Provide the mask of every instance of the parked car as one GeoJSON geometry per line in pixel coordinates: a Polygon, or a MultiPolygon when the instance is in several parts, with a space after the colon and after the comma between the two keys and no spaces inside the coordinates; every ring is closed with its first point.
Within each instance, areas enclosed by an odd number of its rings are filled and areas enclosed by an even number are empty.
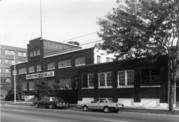
{"type": "Polygon", "coordinates": [[[35,99],[33,103],[35,107],[39,108],[40,107],[47,107],[51,109],[54,108],[65,108],[69,107],[69,104],[65,102],[62,98],[58,97],[50,97],[44,96],[46,97],[42,97],[41,99],[36,98],[38,99],[35,99]]]}
{"type": "Polygon", "coordinates": [[[124,107],[124,105],[113,101],[114,100],[106,98],[103,98],[99,99],[95,99],[89,103],[82,104],[82,107],[83,111],[87,111],[88,109],[93,110],[103,110],[104,112],[108,112],[113,111],[117,112],[119,109],[124,107]]]}

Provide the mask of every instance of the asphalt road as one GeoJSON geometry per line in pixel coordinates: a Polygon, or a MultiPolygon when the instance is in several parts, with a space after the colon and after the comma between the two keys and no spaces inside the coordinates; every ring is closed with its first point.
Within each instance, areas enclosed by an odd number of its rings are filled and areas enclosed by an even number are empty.
{"type": "Polygon", "coordinates": [[[1,108],[1,122],[179,122],[179,115],[159,114],[145,113],[125,112],[112,113],[94,112],[84,112],[79,110],[63,109],[55,109],[35,108],[31,106],[27,106],[9,105],[2,105],[1,108]]]}

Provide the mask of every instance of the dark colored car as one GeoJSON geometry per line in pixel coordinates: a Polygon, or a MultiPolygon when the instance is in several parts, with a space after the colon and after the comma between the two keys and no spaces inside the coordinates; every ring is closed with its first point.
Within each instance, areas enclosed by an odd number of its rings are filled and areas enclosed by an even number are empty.
{"type": "Polygon", "coordinates": [[[33,103],[35,107],[39,108],[40,107],[47,107],[51,109],[56,108],[68,108],[69,106],[69,104],[65,102],[62,98],[58,97],[52,97],[45,96],[45,97],[40,98],[42,99],[35,99],[33,103]]]}

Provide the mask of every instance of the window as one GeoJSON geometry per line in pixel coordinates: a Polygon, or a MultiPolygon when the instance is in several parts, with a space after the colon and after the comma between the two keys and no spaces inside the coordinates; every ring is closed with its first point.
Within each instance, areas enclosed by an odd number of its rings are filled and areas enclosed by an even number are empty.
{"type": "Polygon", "coordinates": [[[28,82],[24,81],[22,83],[22,90],[27,90],[27,83],[28,82]]]}
{"type": "Polygon", "coordinates": [[[15,55],[15,52],[11,50],[5,50],[5,55],[15,55]]]}
{"type": "Polygon", "coordinates": [[[141,85],[147,86],[150,85],[159,85],[160,83],[160,73],[159,69],[145,69],[147,70],[142,70],[142,78],[141,85]]]}
{"type": "Polygon", "coordinates": [[[26,57],[26,53],[24,52],[18,52],[17,55],[22,57],[26,57]]]}
{"type": "Polygon", "coordinates": [[[37,52],[35,51],[33,51],[33,56],[37,56],[37,52]]]}
{"type": "Polygon", "coordinates": [[[26,61],[17,61],[18,63],[22,63],[26,61]]]}
{"type": "Polygon", "coordinates": [[[92,73],[88,73],[88,88],[93,87],[94,87],[94,74],[92,73]]]}
{"type": "Polygon", "coordinates": [[[29,73],[31,73],[35,72],[35,70],[34,66],[30,66],[32,67],[29,67],[28,71],[29,69],[29,73]]]}
{"type": "Polygon", "coordinates": [[[40,55],[40,50],[37,50],[37,55],[40,55]]]}
{"type": "Polygon", "coordinates": [[[76,59],[75,60],[75,66],[79,66],[87,64],[85,62],[85,57],[81,57],[76,59]]]}
{"type": "Polygon", "coordinates": [[[62,68],[71,67],[71,60],[65,60],[63,61],[59,61],[58,64],[58,68],[62,68]]]}
{"type": "Polygon", "coordinates": [[[19,74],[26,74],[27,73],[26,68],[20,68],[18,71],[19,74]]]}
{"type": "Polygon", "coordinates": [[[0,58],[0,63],[1,65],[1,61],[2,61],[0,58]]]}
{"type": "Polygon", "coordinates": [[[118,74],[118,86],[133,86],[134,84],[134,71],[132,70],[128,70],[124,71],[119,71],[118,74]]]}
{"type": "Polygon", "coordinates": [[[33,57],[33,51],[30,52],[30,57],[33,57]]]}
{"type": "Polygon", "coordinates": [[[109,88],[107,87],[111,88],[112,86],[112,72],[104,72],[102,73],[98,73],[98,78],[99,88],[109,88]]]}
{"type": "Polygon", "coordinates": [[[97,63],[101,63],[101,56],[97,56],[97,63]]]}
{"type": "Polygon", "coordinates": [[[70,79],[60,79],[59,82],[59,88],[62,90],[67,90],[72,89],[72,80],[70,79]]]}
{"type": "Polygon", "coordinates": [[[110,58],[108,56],[106,59],[106,62],[110,62],[110,58]]]}
{"type": "Polygon", "coordinates": [[[37,50],[31,51],[30,53],[30,57],[36,56],[40,55],[40,50],[39,49],[37,50]]]}
{"type": "Polygon", "coordinates": [[[10,65],[14,64],[14,60],[8,59],[7,60],[6,58],[5,63],[10,65]]]}
{"type": "Polygon", "coordinates": [[[10,69],[6,68],[8,69],[5,69],[5,73],[10,73],[10,69]]]}
{"type": "Polygon", "coordinates": [[[30,81],[29,84],[29,90],[34,90],[35,88],[35,82],[34,81],[30,81]]]}
{"type": "Polygon", "coordinates": [[[47,68],[49,70],[55,69],[55,63],[53,61],[52,63],[48,63],[47,68]]]}
{"type": "Polygon", "coordinates": [[[42,66],[41,65],[37,65],[36,69],[37,67],[37,72],[43,71],[42,70],[42,66]]]}
{"type": "Polygon", "coordinates": [[[111,72],[107,72],[106,75],[106,80],[107,86],[112,86],[112,73],[111,72]]]}

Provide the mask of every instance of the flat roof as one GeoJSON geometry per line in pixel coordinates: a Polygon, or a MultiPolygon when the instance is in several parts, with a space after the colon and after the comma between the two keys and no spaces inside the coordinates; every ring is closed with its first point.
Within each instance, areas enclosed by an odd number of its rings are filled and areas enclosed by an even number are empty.
{"type": "Polygon", "coordinates": [[[1,45],[0,43],[0,48],[3,48],[11,50],[16,50],[27,51],[27,49],[25,48],[12,46],[6,45],[1,45]]]}
{"type": "Polygon", "coordinates": [[[66,52],[53,54],[52,55],[44,56],[44,58],[47,58],[60,55],[66,54],[74,52],[83,51],[84,50],[93,49],[95,47],[91,47],[91,48],[80,49],[72,50],[66,52]]]}

